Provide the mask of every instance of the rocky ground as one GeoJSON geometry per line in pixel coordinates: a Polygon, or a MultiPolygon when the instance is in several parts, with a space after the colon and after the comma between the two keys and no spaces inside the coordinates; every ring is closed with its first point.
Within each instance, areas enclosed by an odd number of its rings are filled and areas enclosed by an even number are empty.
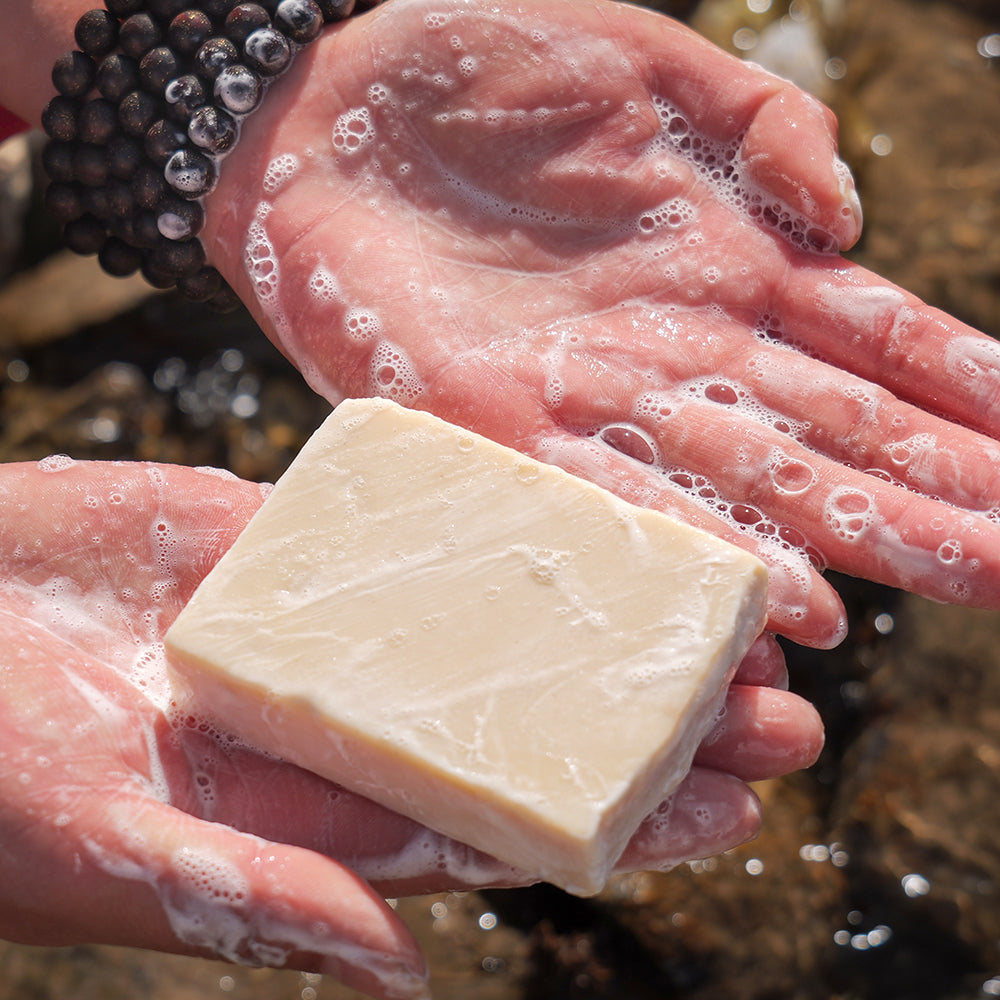
{"type": "MultiPolygon", "coordinates": [[[[676,998],[691,1000],[971,1000],[1000,994],[1000,615],[942,607],[842,578],[837,582],[851,611],[851,637],[834,653],[789,649],[793,687],[817,702],[828,728],[828,747],[814,769],[758,788],[767,808],[764,835],[751,846],[665,875],[621,879],[594,901],[579,901],[548,888],[438,896],[398,901],[431,958],[438,1000],[634,1000],[676,998]]],[[[868,230],[853,257],[975,326],[1000,336],[1000,60],[986,39],[1000,31],[1000,9],[994,0],[828,0],[766,3],[709,0],[659,5],[752,58],[773,60],[820,91],[842,118],[842,147],[860,182],[868,230]]],[[[141,458],[225,466],[247,478],[274,479],[325,412],[242,313],[207,321],[198,309],[121,282],[107,288],[84,262],[46,258],[53,236],[32,205],[22,223],[16,182],[0,215],[6,283],[0,286],[0,461],[66,452],[80,458],[141,458]]],[[[106,948],[35,949],[0,944],[0,1000],[75,1000],[248,998],[345,1000],[354,995],[328,980],[106,948]]],[[[17,172],[18,150],[0,154],[0,171],[17,172]]]]}

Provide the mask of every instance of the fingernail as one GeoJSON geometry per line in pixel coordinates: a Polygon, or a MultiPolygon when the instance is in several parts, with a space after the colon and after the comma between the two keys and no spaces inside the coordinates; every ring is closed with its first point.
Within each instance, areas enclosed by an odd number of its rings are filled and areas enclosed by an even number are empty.
{"type": "Polygon", "coordinates": [[[853,236],[850,243],[855,242],[860,235],[863,225],[863,211],[853,176],[850,169],[844,161],[838,158],[834,161],[834,169],[837,177],[839,190],[844,206],[845,216],[849,213],[853,224],[853,236]]]}

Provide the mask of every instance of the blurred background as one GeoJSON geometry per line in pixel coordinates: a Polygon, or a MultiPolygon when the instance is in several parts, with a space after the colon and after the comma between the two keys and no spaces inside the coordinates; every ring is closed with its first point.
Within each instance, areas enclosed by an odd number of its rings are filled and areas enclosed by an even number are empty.
{"type": "MultiPolygon", "coordinates": [[[[834,577],[851,614],[850,637],[837,651],[819,653],[788,647],[793,688],[819,705],[829,739],[821,760],[809,771],[756,786],[765,804],[765,831],[755,844],[666,874],[620,878],[596,900],[578,900],[549,888],[433,896],[396,902],[430,957],[437,1000],[668,1000],[868,1000],[966,1000],[1000,995],[1000,615],[942,607],[882,588],[834,577]]],[[[38,137],[21,137],[0,146],[0,461],[34,460],[60,451],[81,459],[143,459],[225,467],[248,479],[275,480],[327,410],[269,344],[245,312],[220,317],[134,282],[103,278],[93,261],[58,253],[58,235],[39,210],[38,137]]],[[[1000,4],[995,0],[665,0],[650,5],[687,21],[721,46],[788,76],[832,105],[841,120],[841,150],[857,177],[865,209],[866,235],[851,257],[993,336],[1000,336],[1000,4]]],[[[0,1000],[212,1000],[228,996],[266,1000],[348,1000],[358,995],[325,978],[101,947],[31,948],[0,943],[0,1000]]]]}

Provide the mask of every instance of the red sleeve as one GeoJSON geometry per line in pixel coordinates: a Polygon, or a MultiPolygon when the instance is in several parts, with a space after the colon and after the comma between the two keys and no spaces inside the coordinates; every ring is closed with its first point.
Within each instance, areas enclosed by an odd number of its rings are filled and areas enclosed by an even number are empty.
{"type": "Polygon", "coordinates": [[[17,116],[0,106],[0,141],[27,130],[31,127],[17,116]]]}

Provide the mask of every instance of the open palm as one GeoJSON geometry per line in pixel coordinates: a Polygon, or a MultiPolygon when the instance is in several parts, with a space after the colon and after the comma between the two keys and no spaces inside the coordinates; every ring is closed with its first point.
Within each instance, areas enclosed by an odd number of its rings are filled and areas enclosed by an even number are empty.
{"type": "MultiPolygon", "coordinates": [[[[380,895],[526,882],[531,878],[293,766],[263,755],[174,705],[162,645],[163,635],[195,587],[239,533],[263,499],[260,487],[209,471],[131,463],[77,463],[57,457],[37,464],[0,465],[0,673],[0,841],[5,855],[0,882],[0,936],[30,943],[107,942],[327,972],[378,996],[417,996],[423,967],[417,946],[380,895]]],[[[812,762],[823,739],[818,717],[806,703],[782,690],[783,664],[771,640],[763,639],[748,655],[729,694],[726,711],[704,744],[690,778],[641,829],[620,863],[623,869],[664,868],[731,847],[756,833],[760,811],[744,781],[781,774],[812,762]]]]}
{"type": "Polygon", "coordinates": [[[510,10],[452,0],[396,0],[331,32],[305,51],[254,116],[209,202],[206,242],[211,257],[316,389],[328,396],[379,394],[430,411],[597,482],[637,503],[664,509],[753,550],[770,565],[772,628],[804,643],[830,646],[844,634],[843,607],[818,572],[827,566],[950,601],[1000,607],[999,447],[1000,352],[996,345],[836,255],[857,238],[860,219],[852,184],[836,156],[833,119],[819,104],[788,84],[731,58],[664,17],[608,0],[531,0],[510,10]]]}

